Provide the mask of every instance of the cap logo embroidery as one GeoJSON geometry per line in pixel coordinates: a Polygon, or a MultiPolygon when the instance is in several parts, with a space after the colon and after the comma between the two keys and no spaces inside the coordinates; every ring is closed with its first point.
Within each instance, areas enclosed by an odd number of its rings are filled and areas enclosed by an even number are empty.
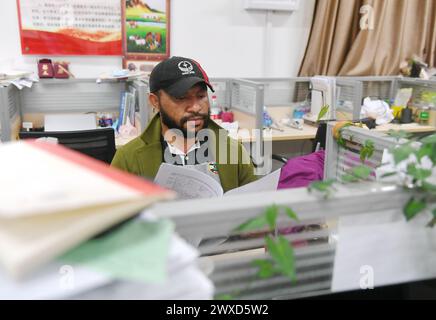
{"type": "Polygon", "coordinates": [[[193,67],[192,64],[188,61],[184,60],[184,61],[179,62],[178,67],[182,72],[182,75],[192,74],[196,73],[193,71],[193,67]]]}

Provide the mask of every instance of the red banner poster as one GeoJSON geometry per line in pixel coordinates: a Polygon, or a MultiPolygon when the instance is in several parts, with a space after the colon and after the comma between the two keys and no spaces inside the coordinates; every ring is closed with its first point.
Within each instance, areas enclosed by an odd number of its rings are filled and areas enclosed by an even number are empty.
{"type": "Polygon", "coordinates": [[[24,54],[65,55],[122,55],[121,0],[17,0],[20,29],[22,52],[24,54]]]}

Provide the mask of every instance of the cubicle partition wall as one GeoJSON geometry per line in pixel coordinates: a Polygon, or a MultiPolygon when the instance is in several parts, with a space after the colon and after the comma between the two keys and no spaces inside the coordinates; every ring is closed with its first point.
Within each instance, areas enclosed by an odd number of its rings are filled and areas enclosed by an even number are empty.
{"type": "Polygon", "coordinates": [[[254,163],[259,164],[263,163],[264,157],[263,139],[262,122],[262,112],[263,108],[261,104],[264,98],[264,90],[262,85],[252,81],[241,79],[230,79],[228,89],[230,92],[230,102],[231,110],[234,115],[234,120],[239,122],[239,129],[246,129],[243,131],[239,131],[238,136],[241,141],[245,142],[247,150],[251,153],[254,163]]]}
{"type": "MultiPolygon", "coordinates": [[[[422,106],[425,102],[428,106],[433,102],[426,102],[424,98],[422,93],[429,92],[434,92],[436,98],[436,80],[427,80],[412,78],[401,78],[396,81],[395,91],[399,89],[406,88],[413,88],[412,95],[412,105],[417,106],[422,106]]],[[[434,101],[433,107],[436,107],[436,101],[434,101]]]]}
{"type": "Polygon", "coordinates": [[[225,108],[230,108],[231,106],[231,91],[230,87],[231,85],[231,78],[210,78],[210,82],[214,89],[214,92],[212,92],[208,91],[209,95],[209,99],[211,103],[212,99],[212,96],[215,96],[217,100],[218,106],[224,109],[225,108]]]}
{"type": "Polygon", "coordinates": [[[231,99],[231,107],[233,111],[241,112],[245,114],[255,118],[254,128],[262,128],[261,125],[262,124],[260,115],[262,115],[263,107],[262,103],[264,99],[264,89],[263,85],[252,81],[240,79],[233,79],[230,81],[231,99]]]}
{"type": "Polygon", "coordinates": [[[0,87],[0,141],[4,142],[16,139],[21,123],[20,105],[21,105],[20,97],[18,89],[11,85],[6,87],[0,87]]]}
{"type": "Polygon", "coordinates": [[[249,78],[246,80],[254,81],[264,86],[264,98],[263,105],[268,107],[271,106],[290,106],[294,103],[307,101],[309,99],[310,87],[310,77],[294,77],[292,78],[249,78]]]}
{"type": "Polygon", "coordinates": [[[149,84],[148,79],[140,79],[133,81],[128,84],[136,89],[136,110],[139,114],[139,128],[142,132],[146,127],[151,119],[153,115],[153,109],[149,105],[148,100],[149,88],[149,84]]]}
{"type": "MultiPolygon", "coordinates": [[[[363,146],[367,140],[371,140],[374,144],[374,153],[369,159],[365,160],[365,164],[373,169],[370,177],[371,181],[375,179],[375,168],[381,165],[384,150],[389,148],[398,143],[395,139],[382,133],[356,127],[347,127],[343,129],[341,134],[346,146],[339,146],[333,135],[333,128],[336,123],[332,122],[327,124],[326,143],[326,155],[324,167],[324,179],[334,179],[340,181],[342,176],[347,173],[353,167],[361,165],[360,152],[363,146]]],[[[403,143],[404,139],[399,142],[403,143]]]]}
{"type": "Polygon", "coordinates": [[[303,188],[270,192],[247,194],[229,197],[227,202],[220,199],[202,199],[158,204],[151,210],[160,217],[172,219],[176,225],[176,231],[190,242],[200,247],[202,265],[214,283],[217,297],[223,294],[233,295],[235,299],[292,299],[331,293],[332,278],[337,240],[337,225],[338,217],[363,213],[371,213],[375,215],[386,209],[400,209],[408,197],[396,188],[381,188],[371,184],[354,186],[340,186],[332,199],[326,200],[309,193],[303,188]],[[264,236],[268,234],[274,237],[279,234],[284,236],[293,246],[295,258],[296,282],[282,275],[277,275],[265,279],[255,276],[258,270],[252,261],[262,259],[270,259],[266,253],[264,236]],[[286,215],[278,215],[276,232],[261,231],[241,232],[235,231],[237,226],[264,213],[266,208],[272,204],[292,208],[297,214],[299,221],[290,220],[286,215]]]}
{"type": "Polygon", "coordinates": [[[395,88],[396,86],[396,82],[402,77],[396,76],[368,76],[366,77],[351,77],[355,80],[361,81],[362,85],[362,102],[365,97],[369,97],[373,99],[378,99],[383,100],[388,102],[395,97],[396,92],[395,88]]]}
{"type": "Polygon", "coordinates": [[[339,120],[356,120],[360,118],[361,103],[362,91],[363,86],[362,82],[348,78],[341,78],[337,77],[336,80],[336,99],[334,108],[335,118],[339,120]]]}
{"type": "Polygon", "coordinates": [[[0,88],[1,106],[2,141],[8,141],[14,138],[10,133],[11,123],[11,119],[19,114],[23,121],[32,121],[34,127],[43,127],[43,114],[56,113],[95,113],[100,112],[117,114],[119,112],[121,97],[121,93],[134,87],[135,91],[137,105],[136,108],[140,115],[140,124],[143,129],[149,120],[149,111],[146,93],[147,95],[148,85],[146,81],[136,80],[131,82],[119,81],[107,81],[100,83],[96,83],[95,79],[41,79],[38,83],[34,83],[32,87],[19,90],[12,86],[4,87],[0,88]]]}

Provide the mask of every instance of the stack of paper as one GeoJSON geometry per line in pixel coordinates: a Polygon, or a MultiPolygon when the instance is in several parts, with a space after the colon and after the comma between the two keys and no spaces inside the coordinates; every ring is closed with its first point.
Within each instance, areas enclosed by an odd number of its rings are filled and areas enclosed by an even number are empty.
{"type": "Polygon", "coordinates": [[[173,224],[167,220],[151,222],[140,219],[136,219],[103,236],[93,239],[69,252],[47,267],[24,281],[18,282],[0,275],[0,299],[158,299],[211,299],[213,295],[213,286],[209,279],[201,272],[196,264],[198,252],[183,240],[173,233],[173,224]]]}
{"type": "MultiPolygon", "coordinates": [[[[171,239],[169,251],[167,257],[165,270],[167,275],[165,279],[161,281],[152,281],[150,280],[145,283],[140,281],[123,281],[114,282],[106,286],[102,286],[94,290],[83,293],[74,297],[78,299],[135,299],[158,300],[204,300],[213,298],[214,288],[212,283],[200,269],[197,264],[198,252],[177,235],[173,235],[171,239]]],[[[145,266],[144,272],[147,272],[148,266],[145,266]]]]}
{"type": "Polygon", "coordinates": [[[11,84],[12,84],[20,90],[25,87],[31,88],[34,82],[38,82],[38,77],[32,72],[23,71],[15,70],[1,70],[0,68],[0,85],[3,86],[7,86],[11,84]]]}
{"type": "Polygon", "coordinates": [[[144,180],[112,168],[107,165],[61,146],[42,142],[14,142],[0,145],[0,174],[1,178],[0,193],[0,263],[9,275],[19,279],[58,256],[114,225],[131,217],[150,204],[158,200],[172,198],[173,194],[144,180]]]}

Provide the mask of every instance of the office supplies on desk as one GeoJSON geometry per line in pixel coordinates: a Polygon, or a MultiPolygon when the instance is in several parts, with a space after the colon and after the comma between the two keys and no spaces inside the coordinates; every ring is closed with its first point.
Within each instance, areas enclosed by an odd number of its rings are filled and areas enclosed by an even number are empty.
{"type": "Polygon", "coordinates": [[[36,142],[17,142],[0,145],[0,175],[2,179],[0,190],[0,262],[11,276],[22,277],[52,259],[93,236],[134,215],[154,201],[171,198],[172,193],[135,176],[117,170],[59,145],[36,142]]]}
{"type": "Polygon", "coordinates": [[[406,124],[407,123],[411,123],[412,121],[412,110],[408,107],[407,107],[403,109],[401,113],[400,123],[406,124]]]}
{"type": "Polygon", "coordinates": [[[288,118],[283,118],[281,122],[285,125],[289,127],[298,129],[299,130],[303,130],[303,123],[304,123],[303,119],[299,118],[295,119],[297,118],[292,119],[288,118]]]}
{"type": "Polygon", "coordinates": [[[71,131],[88,130],[97,129],[97,124],[96,115],[93,113],[89,113],[85,114],[46,114],[44,117],[44,130],[48,132],[55,131],[71,131]]]}
{"type": "Polygon", "coordinates": [[[307,120],[309,123],[313,123],[317,122],[319,115],[323,107],[328,106],[327,112],[322,116],[320,120],[327,119],[335,119],[335,113],[334,109],[336,98],[336,94],[335,90],[336,86],[335,78],[329,77],[318,76],[316,77],[312,77],[310,81],[311,85],[311,105],[310,112],[304,115],[303,119],[307,120]]]}

